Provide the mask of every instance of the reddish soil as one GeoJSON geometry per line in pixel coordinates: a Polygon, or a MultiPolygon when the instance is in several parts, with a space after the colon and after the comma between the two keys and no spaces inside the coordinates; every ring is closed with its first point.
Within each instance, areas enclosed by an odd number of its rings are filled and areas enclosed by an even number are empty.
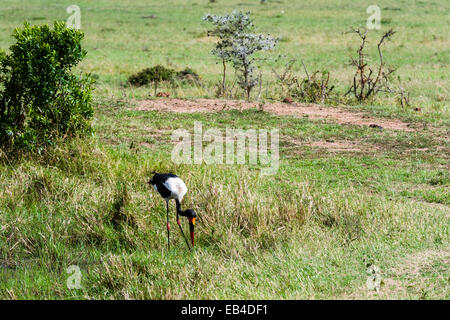
{"type": "Polygon", "coordinates": [[[152,110],[186,113],[201,112],[211,112],[234,109],[240,110],[256,108],[278,115],[285,115],[301,117],[307,117],[311,119],[322,119],[341,124],[362,125],[366,126],[377,125],[385,129],[408,131],[415,131],[408,124],[396,119],[385,119],[375,118],[363,112],[354,112],[335,107],[326,107],[314,104],[290,103],[267,103],[262,105],[252,102],[237,101],[233,100],[199,99],[188,100],[178,99],[158,99],[154,100],[148,100],[138,101],[138,105],[137,110],[147,111],[152,110]]]}

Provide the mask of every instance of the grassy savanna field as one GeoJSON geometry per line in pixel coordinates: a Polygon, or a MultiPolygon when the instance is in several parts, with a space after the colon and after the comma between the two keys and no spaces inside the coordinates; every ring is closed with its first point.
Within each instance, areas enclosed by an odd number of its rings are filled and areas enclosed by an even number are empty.
{"type": "MultiPolygon", "coordinates": [[[[412,106],[401,108],[391,95],[380,95],[368,103],[322,106],[366,113],[373,121],[398,119],[408,124],[408,130],[379,129],[361,125],[338,123],[332,120],[274,114],[254,109],[211,112],[177,113],[140,108],[140,100],[153,99],[151,87],[134,88],[126,84],[127,77],[146,67],[160,64],[178,69],[192,67],[203,78],[202,84],[160,87],[177,99],[213,98],[222,67],[210,53],[215,40],[206,36],[209,25],[200,20],[205,13],[225,14],[235,9],[251,11],[257,30],[282,38],[276,49],[261,56],[271,58],[260,63],[264,79],[263,98],[267,102],[284,99],[270,69],[283,67],[274,58],[280,54],[302,59],[309,70],[329,70],[338,93],[347,90],[353,73],[347,58],[355,53],[360,41],[353,35],[343,33],[351,26],[365,26],[369,1],[269,1],[263,6],[257,1],[150,1],[97,1],[79,1],[84,45],[89,54],[76,71],[89,72],[96,77],[94,130],[92,137],[68,140],[40,155],[25,154],[18,160],[2,153],[0,165],[0,298],[7,299],[322,299],[448,299],[450,274],[449,217],[449,79],[450,69],[448,1],[380,1],[382,30],[369,32],[371,61],[376,62],[375,44],[382,32],[392,27],[397,33],[386,45],[384,55],[387,62],[396,67],[404,88],[410,92],[412,106]],[[182,127],[193,133],[194,121],[202,122],[203,128],[280,129],[280,166],[276,175],[262,176],[258,165],[177,165],[171,161],[171,132],[182,127]],[[176,227],[173,203],[171,215],[173,228],[171,251],[167,252],[165,203],[146,183],[152,171],[177,173],[186,182],[188,189],[182,208],[194,208],[198,214],[195,249],[189,253],[176,227]],[[367,270],[372,264],[379,268],[382,281],[379,292],[366,289],[367,270]],[[69,289],[67,267],[77,265],[81,272],[81,289],[69,289]]],[[[13,43],[12,31],[27,21],[37,25],[67,19],[70,1],[3,1],[0,8],[0,48],[6,49],[13,43]]],[[[300,78],[305,76],[300,61],[293,68],[300,78]]]]}

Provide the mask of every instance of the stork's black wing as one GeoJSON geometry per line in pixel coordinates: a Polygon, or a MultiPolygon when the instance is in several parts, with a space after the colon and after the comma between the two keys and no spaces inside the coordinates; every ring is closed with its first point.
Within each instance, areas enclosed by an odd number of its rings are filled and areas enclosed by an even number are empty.
{"type": "Polygon", "coordinates": [[[171,196],[171,191],[167,189],[167,188],[164,183],[170,178],[177,178],[177,176],[173,174],[169,173],[160,174],[156,173],[149,182],[151,184],[156,187],[156,189],[160,194],[163,198],[167,198],[171,196]]]}

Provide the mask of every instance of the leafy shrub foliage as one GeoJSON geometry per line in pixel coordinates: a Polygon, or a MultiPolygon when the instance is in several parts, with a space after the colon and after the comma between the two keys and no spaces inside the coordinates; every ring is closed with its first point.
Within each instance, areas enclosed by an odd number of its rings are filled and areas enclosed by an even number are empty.
{"type": "Polygon", "coordinates": [[[0,48],[0,64],[6,56],[6,53],[2,50],[0,48]]]}
{"type": "Polygon", "coordinates": [[[269,35],[258,34],[254,33],[254,26],[250,18],[250,13],[244,13],[235,10],[230,14],[222,16],[207,14],[202,19],[214,25],[214,29],[208,31],[208,35],[217,37],[219,40],[211,53],[222,59],[223,70],[222,90],[224,94],[226,90],[225,84],[226,78],[226,63],[231,61],[235,70],[239,86],[245,91],[248,101],[252,90],[260,81],[261,76],[258,77],[254,54],[260,51],[266,51],[274,48],[277,44],[277,40],[269,35]]]}
{"type": "Polygon", "coordinates": [[[80,31],[67,28],[63,22],[55,22],[52,30],[48,25],[38,26],[30,26],[27,22],[22,29],[17,28],[13,35],[16,41],[10,48],[10,53],[0,53],[0,146],[7,148],[14,147],[40,151],[43,146],[53,143],[56,137],[68,136],[80,133],[85,133],[91,131],[90,120],[93,115],[92,97],[93,81],[89,75],[77,76],[71,73],[71,69],[79,63],[86,55],[86,51],[82,49],[81,44],[84,34],[80,31]]]}
{"type": "Polygon", "coordinates": [[[241,34],[250,31],[253,26],[249,16],[249,14],[245,14],[241,12],[233,11],[230,15],[220,16],[210,14],[206,14],[203,18],[203,20],[211,23],[215,26],[212,30],[208,30],[207,35],[218,38],[214,48],[211,53],[221,59],[223,67],[223,72],[221,94],[225,95],[227,89],[226,86],[226,78],[227,62],[232,61],[232,55],[233,39],[235,34],[241,34]]]}
{"type": "Polygon", "coordinates": [[[159,82],[169,82],[175,85],[176,81],[183,83],[196,83],[200,82],[200,76],[192,69],[188,67],[183,70],[179,71],[173,70],[160,65],[157,66],[146,68],[136,74],[132,75],[127,79],[129,83],[134,86],[142,86],[147,85],[151,83],[154,87],[154,91],[155,97],[157,94],[157,90],[159,82]]]}
{"type": "Polygon", "coordinates": [[[163,81],[172,81],[175,74],[175,71],[159,65],[153,67],[145,69],[134,75],[131,75],[128,80],[131,85],[138,86],[148,85],[146,84],[152,83],[154,87],[155,95],[156,95],[158,84],[163,81]]]}
{"type": "Polygon", "coordinates": [[[179,81],[184,82],[198,83],[201,79],[199,75],[192,69],[188,67],[183,70],[176,72],[176,77],[179,81]]]}

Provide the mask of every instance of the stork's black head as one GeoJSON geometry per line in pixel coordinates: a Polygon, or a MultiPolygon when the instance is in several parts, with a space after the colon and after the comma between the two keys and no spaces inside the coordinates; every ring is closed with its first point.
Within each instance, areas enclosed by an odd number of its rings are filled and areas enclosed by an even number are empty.
{"type": "MultiPolygon", "coordinates": [[[[150,179],[147,183],[151,185],[153,184],[153,178],[154,176],[151,178],[150,179]]],[[[155,175],[158,173],[155,171],[153,171],[152,174],[155,175]]]]}
{"type": "Polygon", "coordinates": [[[196,212],[192,209],[189,209],[182,211],[182,213],[179,213],[182,215],[188,218],[195,218],[197,217],[196,212]]]}

